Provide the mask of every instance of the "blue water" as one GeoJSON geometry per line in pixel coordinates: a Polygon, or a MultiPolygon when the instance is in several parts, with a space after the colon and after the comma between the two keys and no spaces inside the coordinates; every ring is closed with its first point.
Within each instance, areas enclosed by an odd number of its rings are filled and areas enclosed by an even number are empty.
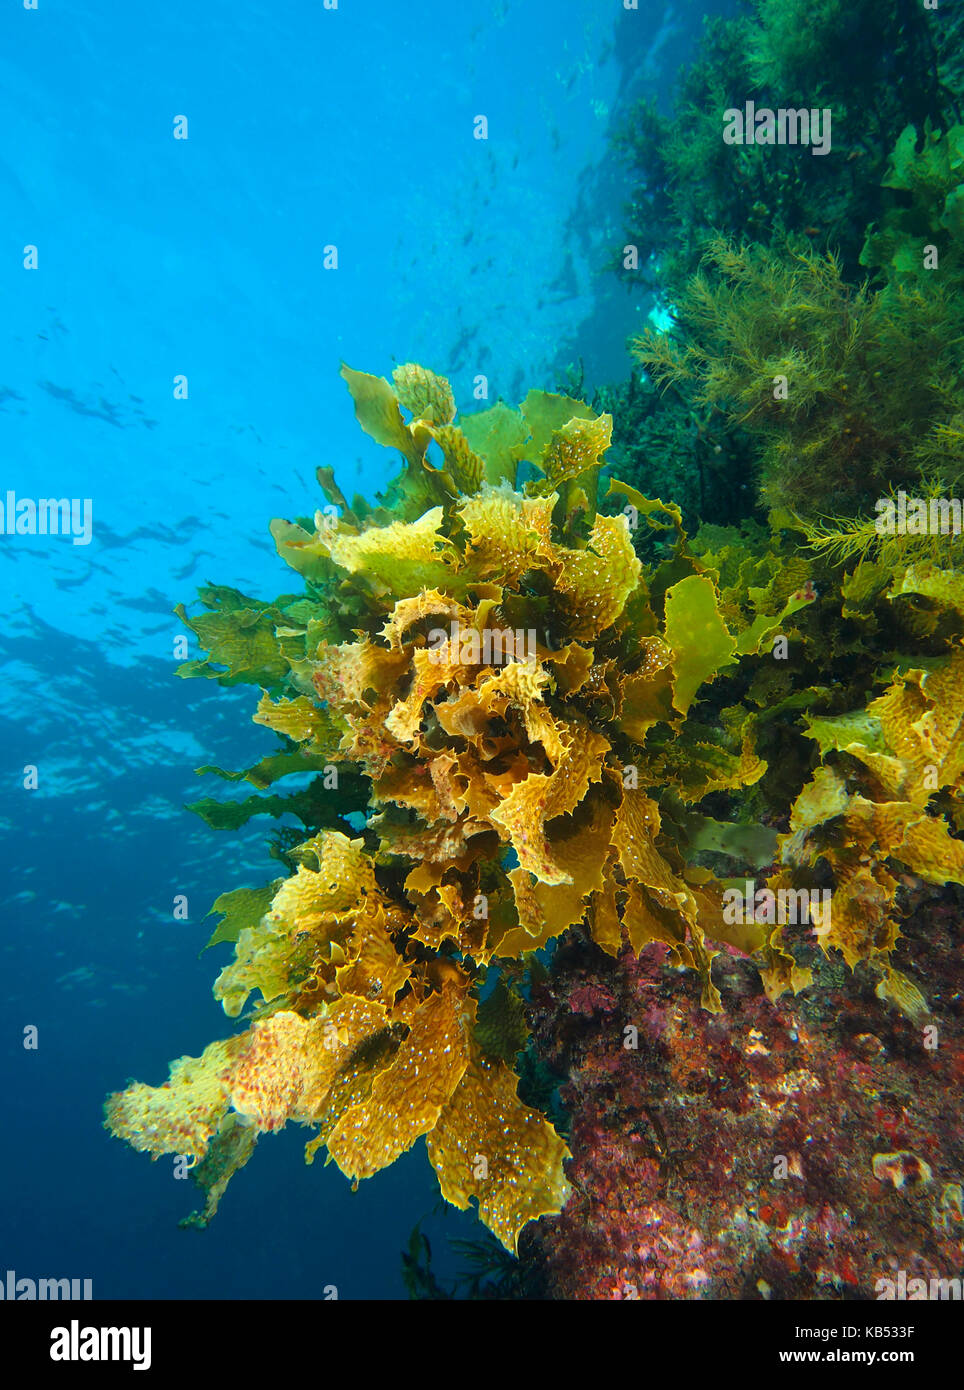
{"type": "MultiPolygon", "coordinates": [[[[624,339],[642,311],[600,269],[620,231],[621,183],[605,141],[613,116],[635,90],[665,93],[698,28],[697,7],[646,1],[632,14],[614,0],[433,0],[270,4],[216,0],[188,7],[40,2],[36,11],[5,4],[0,15],[0,320],[0,496],[90,498],[93,540],[0,535],[3,879],[0,883],[0,1062],[4,1095],[0,1163],[0,1275],[92,1278],[95,1297],[317,1297],[332,1283],[343,1298],[403,1297],[399,1254],[414,1224],[438,1205],[437,1182],[420,1146],[353,1194],[337,1168],[302,1164],[303,1130],[264,1137],[207,1232],[179,1230],[176,1221],[197,1205],[193,1186],[114,1140],[100,1127],[102,1098],[133,1078],[159,1084],[170,1060],[232,1030],[209,991],[228,948],[197,957],[211,927],[202,919],[218,893],[273,876],[258,819],[240,834],[211,832],[183,803],[225,789],[193,774],[202,762],[244,768],[275,745],[271,734],[249,723],[257,693],[175,678],[176,604],[209,579],[269,598],[298,584],[276,557],[266,524],[320,506],[314,468],[332,465],[344,490],[371,493],[393,473],[396,460],[358,431],[338,364],[384,375],[410,359],[446,374],[467,409],[475,375],[487,375],[491,400],[557,384],[559,368],[581,356],[589,384],[626,377],[624,339]],[[174,895],[188,895],[189,921],[172,919],[174,895]],[[489,140],[471,138],[476,115],[488,116],[489,140]],[[39,1029],[37,1050],[22,1047],[27,1026],[39,1029]],[[38,787],[23,789],[25,767],[37,766],[38,787]],[[187,140],[173,139],[176,117],[187,117],[187,140]],[[188,399],[174,399],[176,376],[187,377],[188,399]],[[337,270],[322,265],[329,245],[338,247],[337,270]]],[[[474,1217],[449,1211],[427,1222],[441,1275],[456,1269],[444,1238],[479,1234],[474,1217]]]]}

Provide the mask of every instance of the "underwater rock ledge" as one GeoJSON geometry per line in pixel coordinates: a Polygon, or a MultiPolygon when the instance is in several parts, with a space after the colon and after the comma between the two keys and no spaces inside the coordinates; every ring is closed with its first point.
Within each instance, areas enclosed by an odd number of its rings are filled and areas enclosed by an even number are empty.
{"type": "Polygon", "coordinates": [[[725,1017],[705,1012],[693,977],[627,951],[615,962],[571,933],[562,944],[550,980],[538,989],[530,1015],[536,1044],[568,1078],[561,1093],[572,1118],[567,1173],[574,1190],[561,1216],[533,1227],[522,1243],[523,1256],[541,1273],[543,1296],[556,1299],[877,1299],[889,1281],[961,1278],[963,1132],[953,1105],[964,1079],[964,980],[960,893],[948,889],[919,903],[903,927],[904,940],[929,981],[937,1047],[923,1050],[919,1030],[896,1010],[882,1010],[868,978],[821,962],[815,948],[810,962],[821,988],[769,1005],[747,960],[717,958],[729,1002],[725,1017]],[[626,1025],[638,1027],[638,1051],[623,1047],[626,1025]]]}

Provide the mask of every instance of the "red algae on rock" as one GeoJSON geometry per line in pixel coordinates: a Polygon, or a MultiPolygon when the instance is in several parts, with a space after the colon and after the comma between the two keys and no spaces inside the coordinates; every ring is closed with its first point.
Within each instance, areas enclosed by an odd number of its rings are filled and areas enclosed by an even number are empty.
{"type": "Polygon", "coordinates": [[[561,1216],[530,1233],[526,1250],[545,1267],[548,1296],[573,1299],[876,1299],[897,1281],[945,1279],[964,1270],[964,1227],[960,1200],[964,1147],[960,1117],[950,1105],[964,1074],[964,1004],[960,917],[941,899],[918,904],[903,933],[929,981],[933,1009],[927,1034],[895,1010],[884,1010],[862,971],[835,979],[812,951],[819,988],[769,1004],[746,962],[733,957],[716,962],[730,1001],[725,1018],[703,1011],[692,975],[668,971],[649,955],[608,958],[571,934],[562,942],[550,980],[535,992],[532,1012],[536,1038],[567,1078],[562,1094],[572,1118],[568,1174],[574,1190],[561,1216]]]}

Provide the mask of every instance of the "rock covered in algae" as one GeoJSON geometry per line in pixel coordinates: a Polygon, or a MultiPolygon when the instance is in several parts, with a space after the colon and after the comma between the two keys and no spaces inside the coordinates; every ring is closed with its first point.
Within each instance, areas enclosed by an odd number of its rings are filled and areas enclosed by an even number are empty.
{"type": "Polygon", "coordinates": [[[877,1299],[901,1277],[931,1282],[959,1272],[964,1251],[964,1221],[959,1196],[964,1169],[964,1140],[950,1100],[964,1080],[962,911],[925,888],[904,927],[904,944],[930,982],[932,1013],[924,1027],[879,1004],[869,976],[838,974],[825,964],[813,938],[804,950],[820,987],[771,1008],[744,961],[734,956],[725,963],[728,1009],[726,1023],[700,1009],[698,993],[686,976],[668,974],[654,958],[589,956],[574,940],[563,943],[548,983],[539,987],[534,1029],[563,1081],[563,1099],[572,1117],[569,1172],[574,1194],[560,1218],[525,1237],[523,1252],[546,1269],[548,1296],[569,1299],[877,1299]]]}

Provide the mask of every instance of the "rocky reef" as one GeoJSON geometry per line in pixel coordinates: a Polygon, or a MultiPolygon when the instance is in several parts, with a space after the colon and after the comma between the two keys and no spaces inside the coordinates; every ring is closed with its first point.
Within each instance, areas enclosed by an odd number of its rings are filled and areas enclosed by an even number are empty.
{"type": "Polygon", "coordinates": [[[964,1144],[957,1105],[964,1070],[960,904],[916,889],[900,943],[934,985],[929,1045],[910,1022],[882,1008],[867,984],[823,959],[814,942],[803,948],[820,987],[770,1007],[746,962],[729,956],[716,967],[728,1003],[725,1018],[705,1013],[688,978],[665,968],[654,953],[611,962],[572,938],[561,943],[551,981],[537,989],[532,1013],[536,1040],[565,1078],[561,1095],[571,1115],[571,1197],[561,1217],[536,1229],[525,1252],[542,1277],[544,1297],[585,1299],[855,1299],[947,1297],[934,1282],[960,1276],[963,1223],[964,1144]]]}

